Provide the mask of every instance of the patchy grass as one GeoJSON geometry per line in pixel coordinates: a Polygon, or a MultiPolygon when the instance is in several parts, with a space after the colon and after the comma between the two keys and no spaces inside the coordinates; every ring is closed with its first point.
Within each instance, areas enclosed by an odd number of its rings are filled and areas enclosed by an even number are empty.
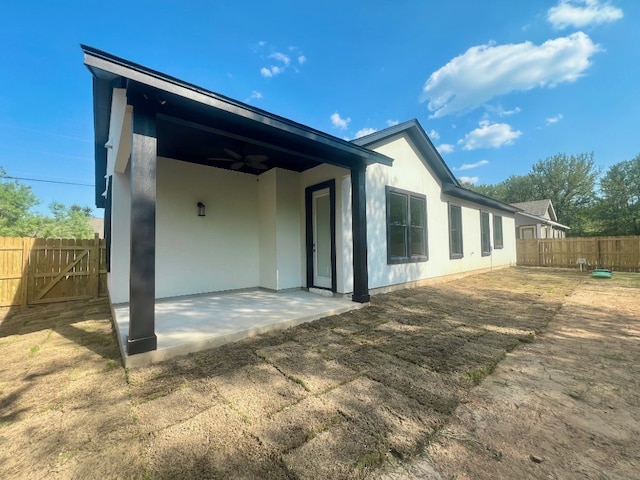
{"type": "Polygon", "coordinates": [[[511,268],[442,284],[374,296],[369,307],[139,369],[122,369],[106,303],[29,309],[0,324],[0,337],[30,350],[30,370],[25,370],[12,349],[8,353],[13,377],[1,379],[4,398],[10,398],[7,418],[1,418],[3,435],[15,441],[0,447],[0,472],[46,477],[51,465],[59,464],[51,454],[61,442],[67,453],[89,448],[93,454],[74,454],[64,459],[65,478],[81,478],[99,463],[95,477],[178,478],[350,478],[363,476],[392,457],[406,459],[422,451],[445,426],[467,392],[490,374],[507,353],[523,342],[533,342],[554,318],[566,297],[586,278],[575,271],[511,268]],[[23,433],[35,425],[59,425],[55,433],[35,439],[23,433]],[[43,352],[36,346],[45,328],[53,331],[43,352]],[[58,404],[64,391],[64,408],[41,411],[36,406],[58,404]],[[71,368],[77,375],[64,374],[71,368]]]}

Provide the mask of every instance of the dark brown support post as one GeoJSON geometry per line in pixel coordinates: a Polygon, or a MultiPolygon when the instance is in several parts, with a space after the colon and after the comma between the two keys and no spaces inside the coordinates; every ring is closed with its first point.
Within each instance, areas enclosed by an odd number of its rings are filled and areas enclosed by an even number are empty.
{"type": "Polygon", "coordinates": [[[368,284],[367,247],[366,193],[366,166],[351,170],[352,210],[353,263],[353,276],[354,286],[352,300],[359,303],[364,303],[369,302],[370,298],[368,284]]]}
{"type": "Polygon", "coordinates": [[[155,113],[134,105],[132,147],[130,166],[131,197],[130,202],[131,214],[130,223],[130,313],[129,334],[127,340],[127,354],[131,355],[151,351],[157,349],[157,338],[155,334],[155,222],[156,200],[156,172],[157,150],[156,117],[155,113]]]}

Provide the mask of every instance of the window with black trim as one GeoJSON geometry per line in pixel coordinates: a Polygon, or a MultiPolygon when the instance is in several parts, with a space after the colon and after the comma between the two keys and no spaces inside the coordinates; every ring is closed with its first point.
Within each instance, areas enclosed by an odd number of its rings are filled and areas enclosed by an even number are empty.
{"type": "Polygon", "coordinates": [[[490,233],[490,220],[488,212],[480,211],[481,223],[481,252],[482,256],[487,256],[491,254],[490,233]]]}
{"type": "Polygon", "coordinates": [[[449,204],[449,228],[450,258],[454,259],[463,257],[463,246],[462,223],[461,206],[449,204]]]}
{"type": "Polygon", "coordinates": [[[424,195],[406,191],[391,187],[386,187],[387,242],[387,262],[391,264],[398,263],[421,262],[428,260],[426,199],[424,195]]]}
{"type": "Polygon", "coordinates": [[[493,241],[495,249],[503,249],[503,236],[502,221],[502,217],[494,214],[493,217],[493,241]]]}

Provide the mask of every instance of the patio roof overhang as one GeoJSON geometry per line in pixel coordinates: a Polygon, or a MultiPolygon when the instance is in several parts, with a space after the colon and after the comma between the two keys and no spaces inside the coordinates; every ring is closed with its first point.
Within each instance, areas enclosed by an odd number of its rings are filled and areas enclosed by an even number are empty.
{"type": "MultiPolygon", "coordinates": [[[[126,88],[127,102],[154,110],[157,123],[158,155],[221,168],[230,168],[230,163],[212,160],[226,156],[224,148],[241,153],[267,155],[265,165],[268,169],[277,167],[300,172],[327,163],[351,170],[360,170],[373,163],[392,165],[392,159],[369,149],[251,106],[88,46],[81,45],[84,55],[84,62],[93,75],[93,87],[96,177],[96,207],[105,207],[104,193],[107,156],[105,145],[108,141],[113,88],[126,88]]],[[[247,165],[239,170],[245,173],[258,174],[263,172],[247,165]]]]}

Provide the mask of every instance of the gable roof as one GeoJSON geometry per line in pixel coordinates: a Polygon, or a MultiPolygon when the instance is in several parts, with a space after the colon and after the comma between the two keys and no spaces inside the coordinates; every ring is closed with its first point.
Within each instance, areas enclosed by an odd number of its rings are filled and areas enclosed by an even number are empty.
{"type": "Polygon", "coordinates": [[[377,144],[381,144],[394,137],[405,134],[411,139],[441,182],[443,193],[448,195],[512,214],[517,212],[521,209],[511,205],[462,187],[433,144],[417,119],[413,119],[377,132],[352,140],[354,144],[374,149],[377,144]]]}
{"type": "MultiPolygon", "coordinates": [[[[89,46],[81,45],[85,64],[93,76],[94,141],[96,184],[95,199],[97,207],[105,207],[105,201],[102,193],[106,188],[106,153],[105,144],[108,140],[113,88],[124,88],[133,95],[162,95],[161,110],[157,115],[161,120],[183,128],[203,128],[199,131],[207,131],[244,141],[251,141],[266,148],[278,148],[297,162],[300,171],[322,163],[330,163],[347,169],[360,168],[372,163],[393,164],[390,158],[367,148],[224,96],[89,46]]],[[[167,128],[170,132],[176,128],[167,128]]]]}
{"type": "Polygon", "coordinates": [[[544,217],[548,214],[551,220],[557,222],[557,218],[552,203],[550,199],[545,199],[543,200],[539,200],[524,202],[512,203],[513,206],[519,208],[525,212],[535,216],[544,217]]]}

